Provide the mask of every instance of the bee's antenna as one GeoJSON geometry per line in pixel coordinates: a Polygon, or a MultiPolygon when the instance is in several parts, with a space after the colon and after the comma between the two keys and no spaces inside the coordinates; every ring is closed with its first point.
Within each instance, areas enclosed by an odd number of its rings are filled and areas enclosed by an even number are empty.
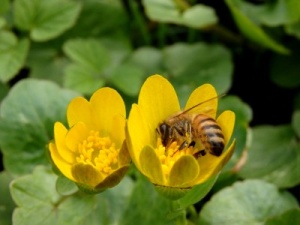
{"type": "Polygon", "coordinates": [[[210,101],[214,99],[218,99],[225,96],[226,94],[227,93],[222,93],[224,94],[221,94],[206,100],[199,103],[184,111],[178,115],[176,116],[179,116],[190,111],[195,108],[198,107],[198,106],[210,101]]]}

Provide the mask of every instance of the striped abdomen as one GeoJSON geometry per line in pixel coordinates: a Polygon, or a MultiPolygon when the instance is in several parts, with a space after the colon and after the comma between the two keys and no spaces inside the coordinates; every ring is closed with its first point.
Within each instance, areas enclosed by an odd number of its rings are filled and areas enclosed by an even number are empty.
{"type": "Polygon", "coordinates": [[[200,114],[194,117],[192,124],[193,129],[192,131],[195,138],[200,139],[200,140],[205,149],[205,151],[210,153],[211,154],[216,156],[220,156],[222,153],[225,146],[224,136],[220,127],[214,119],[202,114],[200,114]]]}

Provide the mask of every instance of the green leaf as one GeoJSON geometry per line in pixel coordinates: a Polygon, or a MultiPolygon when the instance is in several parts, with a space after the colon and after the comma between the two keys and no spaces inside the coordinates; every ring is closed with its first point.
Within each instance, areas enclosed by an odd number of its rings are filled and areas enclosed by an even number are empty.
{"type": "Polygon", "coordinates": [[[7,31],[0,31],[0,81],[5,82],[9,81],[12,77],[13,78],[22,67],[25,61],[26,56],[29,48],[29,41],[26,39],[22,39],[18,40],[16,36],[12,33],[7,31]]]}
{"type": "Polygon", "coordinates": [[[197,4],[191,7],[189,6],[182,6],[180,9],[180,6],[176,4],[176,1],[168,0],[161,1],[157,0],[144,0],[143,2],[144,8],[145,6],[147,16],[152,20],[165,23],[173,23],[183,25],[194,28],[204,28],[212,25],[217,23],[218,19],[213,8],[202,4],[197,4]]]}
{"type": "Polygon", "coordinates": [[[159,74],[161,73],[163,69],[162,57],[162,52],[158,49],[151,47],[145,47],[145,46],[137,49],[130,55],[126,62],[130,64],[132,64],[138,66],[143,69],[146,75],[159,74]]]}
{"type": "Polygon", "coordinates": [[[5,14],[9,9],[10,5],[10,1],[8,0],[1,0],[0,3],[0,15],[5,14]]]}
{"type": "Polygon", "coordinates": [[[78,64],[92,69],[95,71],[100,71],[104,69],[110,62],[110,58],[109,54],[105,48],[99,40],[95,39],[72,39],[74,40],[69,40],[64,44],[63,49],[67,56],[71,58],[74,62],[78,64]]]}
{"type": "Polygon", "coordinates": [[[253,132],[252,141],[249,148],[246,164],[242,168],[238,174],[244,178],[258,178],[263,179],[276,185],[283,188],[292,187],[300,183],[300,170],[298,169],[300,162],[300,144],[296,143],[294,131],[290,125],[283,125],[279,126],[260,126],[253,128],[253,132]]]}
{"type": "Polygon", "coordinates": [[[296,112],[295,110],[292,116],[292,126],[296,133],[299,139],[300,135],[300,110],[296,110],[296,112]]]}
{"type": "Polygon", "coordinates": [[[278,43],[270,37],[258,26],[253,22],[237,7],[239,0],[228,0],[224,1],[226,2],[238,27],[241,32],[244,35],[252,41],[263,46],[279,53],[285,54],[289,54],[289,50],[285,47],[278,43]]]}
{"type": "MultiPolygon", "coordinates": [[[[234,112],[236,117],[235,125],[234,127],[234,131],[232,135],[232,139],[235,138],[236,140],[236,144],[234,152],[229,162],[228,162],[223,170],[224,172],[227,169],[231,170],[239,161],[243,157],[243,153],[249,146],[250,138],[249,140],[250,135],[249,124],[252,119],[252,111],[249,105],[248,105],[236,96],[227,96],[220,99],[219,102],[218,110],[220,113],[226,110],[230,110],[234,112]]],[[[239,170],[239,168],[235,168],[233,169],[239,170]]]]}
{"type": "Polygon", "coordinates": [[[14,224],[30,225],[71,224],[79,224],[93,209],[95,202],[93,196],[82,195],[78,194],[67,197],[60,196],[56,191],[55,186],[57,176],[43,167],[39,166],[31,174],[20,177],[13,181],[11,185],[11,194],[18,207],[14,210],[13,218],[14,224]]]}
{"type": "Polygon", "coordinates": [[[14,17],[15,25],[20,29],[24,30],[29,31],[32,39],[36,41],[46,41],[54,38],[58,36],[74,25],[77,18],[79,14],[81,8],[79,3],[75,1],[65,0],[53,0],[49,1],[37,0],[16,0],[13,5],[14,17]]]}
{"type": "Polygon", "coordinates": [[[171,218],[170,211],[171,210],[170,201],[158,194],[155,190],[153,185],[146,179],[141,177],[136,183],[134,189],[120,221],[120,225],[130,225],[134,224],[138,221],[142,222],[143,225],[173,225],[174,223],[171,218]]]}
{"type": "Polygon", "coordinates": [[[34,208],[40,206],[45,203],[49,202],[55,203],[59,201],[60,197],[58,193],[57,193],[55,189],[55,185],[57,177],[52,171],[42,166],[37,166],[34,170],[32,174],[28,174],[20,177],[14,180],[11,184],[10,190],[13,198],[18,207],[29,208],[34,208]]]}
{"type": "Polygon", "coordinates": [[[105,225],[118,224],[122,224],[122,216],[127,208],[127,205],[130,197],[131,197],[134,186],[134,182],[128,177],[124,177],[124,178],[118,185],[113,188],[107,190],[96,196],[96,202],[97,204],[95,209],[91,213],[85,220],[83,224],[88,225],[105,225]]]}
{"type": "Polygon", "coordinates": [[[84,38],[93,36],[94,37],[99,37],[108,36],[111,38],[113,34],[123,32],[127,34],[128,30],[128,22],[129,18],[122,3],[118,0],[100,1],[90,1],[83,1],[82,8],[80,15],[76,22],[76,26],[74,26],[68,31],[66,33],[67,38],[70,39],[76,37],[80,37],[84,38]]]}
{"type": "Polygon", "coordinates": [[[6,172],[4,171],[3,170],[0,174],[0,197],[1,195],[0,202],[0,224],[3,225],[8,225],[12,224],[12,215],[15,205],[11,197],[9,190],[9,185],[13,178],[6,172]]]}
{"type": "Polygon", "coordinates": [[[163,51],[164,61],[165,66],[168,70],[168,73],[174,75],[174,84],[179,96],[183,96],[186,100],[192,90],[204,83],[211,83],[218,91],[220,93],[226,92],[230,87],[233,68],[230,51],[219,45],[211,45],[203,43],[192,44],[178,43],[165,48],[163,51]],[[189,88],[184,90],[184,89],[188,84],[189,88]]]}
{"type": "Polygon", "coordinates": [[[61,85],[63,81],[63,77],[64,71],[65,68],[68,63],[67,58],[63,56],[62,57],[61,52],[56,49],[43,45],[34,45],[36,46],[32,47],[28,55],[27,61],[26,63],[30,69],[30,77],[35,78],[48,80],[53,81],[61,85]]]}
{"type": "Polygon", "coordinates": [[[279,0],[275,1],[270,1],[265,3],[267,4],[262,5],[258,14],[255,15],[259,17],[261,22],[266,25],[273,26],[277,26],[291,23],[296,21],[300,19],[300,1],[296,0],[279,0]]]}
{"type": "Polygon", "coordinates": [[[238,8],[253,21],[255,21],[259,24],[263,24],[269,26],[278,26],[292,23],[296,21],[300,18],[300,2],[296,0],[284,0],[266,1],[262,4],[252,4],[246,1],[236,1],[238,8]]]}
{"type": "Polygon", "coordinates": [[[300,224],[300,210],[299,208],[297,209],[292,209],[287,211],[282,214],[274,216],[274,217],[267,220],[265,224],[266,225],[283,225],[300,224]]]}
{"type": "Polygon", "coordinates": [[[18,42],[18,40],[16,36],[11,32],[3,30],[1,30],[0,33],[0,50],[2,51],[6,51],[15,46],[18,42]]]}
{"type": "Polygon", "coordinates": [[[6,96],[9,91],[9,89],[8,85],[4,84],[5,83],[0,82],[0,103],[5,96],[6,96]]]}
{"type": "Polygon", "coordinates": [[[70,180],[63,176],[58,176],[56,183],[56,191],[61,195],[69,195],[73,194],[78,191],[78,188],[74,182],[70,180]]]}
{"type": "Polygon", "coordinates": [[[292,88],[299,87],[300,85],[299,73],[300,69],[300,63],[299,65],[300,57],[300,45],[298,43],[290,45],[291,50],[292,48],[292,53],[289,55],[283,55],[273,54],[271,58],[270,65],[270,76],[273,82],[279,86],[286,88],[292,88]]]}
{"type": "Polygon", "coordinates": [[[5,27],[6,23],[6,20],[4,18],[0,17],[0,27],[1,29],[5,27]]]}
{"type": "Polygon", "coordinates": [[[127,35],[126,36],[121,34],[121,35],[112,36],[112,35],[100,38],[99,40],[101,43],[105,48],[109,55],[110,60],[108,64],[106,64],[104,69],[103,74],[105,78],[109,78],[114,70],[120,66],[122,64],[123,64],[126,59],[132,51],[132,47],[127,35]]]}
{"type": "Polygon", "coordinates": [[[64,79],[64,85],[65,87],[79,92],[86,95],[90,95],[95,91],[100,88],[104,86],[105,82],[103,78],[99,77],[99,78],[95,77],[95,71],[76,64],[72,64],[68,66],[67,65],[66,72],[64,79]]]}
{"type": "Polygon", "coordinates": [[[97,89],[103,86],[114,72],[120,65],[131,49],[126,40],[122,37],[116,37],[96,39],[72,39],[66,42],[64,46],[64,51],[69,58],[74,62],[67,66],[64,81],[64,86],[78,91],[89,96],[97,89]]]}
{"type": "Polygon", "coordinates": [[[126,94],[130,96],[136,96],[139,92],[143,80],[145,75],[143,70],[138,67],[131,64],[126,63],[121,65],[113,71],[110,78],[110,82],[114,85],[120,90],[124,92],[126,94]]]}
{"type": "Polygon", "coordinates": [[[66,75],[64,83],[66,87],[76,90],[84,94],[91,94],[97,89],[103,86],[105,81],[104,69],[111,64],[111,57],[106,48],[102,44],[100,40],[94,39],[73,39],[66,42],[63,48],[67,56],[71,58],[74,63],[70,64],[66,69],[66,75]]]}
{"type": "Polygon", "coordinates": [[[182,23],[182,19],[180,15],[181,13],[175,2],[171,0],[159,1],[161,0],[143,0],[143,4],[145,8],[147,16],[152,20],[162,22],[169,22],[173,23],[180,24],[182,23]]]}
{"type": "Polygon", "coordinates": [[[42,81],[31,79],[26,79],[18,82],[11,90],[2,102],[0,110],[0,144],[4,157],[4,165],[7,171],[15,175],[27,174],[36,164],[49,164],[46,152],[46,145],[53,137],[53,125],[55,121],[66,121],[66,108],[68,103],[73,97],[77,96],[77,93],[62,89],[52,82],[46,81],[42,81]]]}
{"type": "Polygon", "coordinates": [[[211,178],[204,183],[193,187],[185,196],[178,200],[180,205],[182,208],[186,208],[198,202],[208,194],[208,193],[212,188],[216,181],[218,177],[219,176],[216,176],[211,178]]]}
{"type": "Polygon", "coordinates": [[[259,180],[248,180],[241,182],[237,182],[232,186],[223,189],[214,195],[209,202],[205,204],[200,213],[200,217],[199,224],[208,225],[230,225],[234,224],[253,225],[262,225],[266,219],[271,218],[294,208],[298,208],[297,200],[287,192],[279,192],[275,185],[259,180]]]}
{"type": "Polygon", "coordinates": [[[194,6],[189,8],[190,9],[185,10],[182,16],[183,22],[186,25],[193,28],[204,28],[215,24],[219,21],[218,20],[217,16],[213,8],[205,5],[199,4],[198,4],[194,6]]]}
{"type": "Polygon", "coordinates": [[[288,24],[284,27],[287,34],[292,35],[299,39],[300,39],[300,20],[295,22],[294,23],[288,24]]]}

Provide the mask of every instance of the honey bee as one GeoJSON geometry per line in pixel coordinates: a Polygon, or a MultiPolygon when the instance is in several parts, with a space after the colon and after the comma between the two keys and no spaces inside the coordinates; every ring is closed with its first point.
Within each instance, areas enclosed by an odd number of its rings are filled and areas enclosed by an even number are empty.
{"type": "Polygon", "coordinates": [[[201,143],[204,149],[201,149],[193,155],[197,158],[204,155],[208,152],[213,155],[217,156],[221,155],[225,146],[224,136],[220,126],[218,124],[215,119],[205,114],[197,113],[191,113],[191,110],[199,106],[204,103],[222,96],[217,96],[197,104],[194,106],[182,112],[177,113],[171,116],[159,124],[156,130],[161,139],[163,146],[168,147],[171,143],[175,141],[180,144],[178,150],[181,150],[187,147],[195,147],[198,141],[201,143]]]}

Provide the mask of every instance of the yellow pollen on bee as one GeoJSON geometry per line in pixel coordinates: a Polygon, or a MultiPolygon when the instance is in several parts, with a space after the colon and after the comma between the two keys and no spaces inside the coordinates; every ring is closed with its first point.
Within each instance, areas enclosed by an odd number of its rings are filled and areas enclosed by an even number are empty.
{"type": "Polygon", "coordinates": [[[93,166],[100,172],[104,175],[108,175],[116,169],[118,165],[118,149],[116,149],[115,145],[109,137],[100,137],[98,131],[91,130],[88,137],[85,140],[78,144],[78,154],[75,160],[79,163],[89,164],[93,166]]]}
{"type": "Polygon", "coordinates": [[[168,178],[170,171],[174,164],[181,156],[189,154],[192,155],[194,151],[194,149],[193,147],[189,147],[179,150],[180,145],[178,145],[176,141],[171,143],[166,149],[166,147],[162,145],[160,138],[158,138],[157,142],[157,146],[158,146],[155,150],[156,153],[161,162],[162,166],[163,173],[166,178],[168,178]]]}

